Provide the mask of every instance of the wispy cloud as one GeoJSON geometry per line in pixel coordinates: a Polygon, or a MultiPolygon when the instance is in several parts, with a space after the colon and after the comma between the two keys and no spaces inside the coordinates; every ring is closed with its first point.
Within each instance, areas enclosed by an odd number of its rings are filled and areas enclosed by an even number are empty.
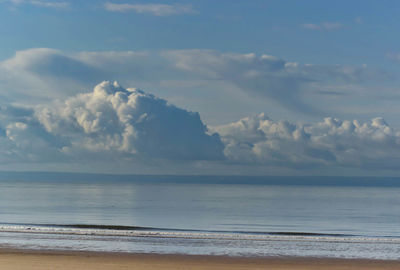
{"type": "Polygon", "coordinates": [[[104,6],[106,10],[114,12],[132,12],[144,14],[149,14],[157,16],[167,16],[172,15],[192,13],[194,12],[193,8],[189,5],[185,5],[153,4],[134,4],[124,3],[120,4],[118,3],[106,2],[104,6]]]}
{"type": "Polygon", "coordinates": [[[355,18],[354,22],[357,24],[363,24],[363,19],[360,17],[356,17],[358,18],[355,18]]]}
{"type": "MultiPolygon", "coordinates": [[[[311,99],[306,96],[313,91],[337,91],[341,89],[348,94],[355,93],[348,88],[353,85],[361,86],[366,83],[387,81],[391,79],[391,75],[383,71],[371,69],[365,66],[315,65],[289,62],[270,55],[266,55],[227,53],[209,50],[171,50],[147,52],[123,51],[117,51],[66,53],[58,50],[42,48],[37,48],[17,52],[15,56],[0,63],[0,80],[3,84],[0,88],[0,94],[21,102],[27,98],[27,94],[24,89],[30,88],[29,94],[33,95],[38,99],[55,97],[59,98],[74,93],[80,89],[89,87],[105,78],[147,86],[158,87],[161,82],[170,81],[178,81],[186,84],[202,82],[210,88],[217,87],[226,91],[239,90],[253,98],[271,100],[292,111],[315,114],[319,105],[314,99],[315,95],[311,99]],[[16,89],[11,92],[6,89],[16,89]],[[224,83],[223,87],[218,83],[224,83]]],[[[28,103],[32,103],[32,96],[28,103]]],[[[322,95],[318,96],[323,99],[322,95]]]]}
{"type": "Polygon", "coordinates": [[[399,62],[400,62],[400,53],[387,53],[386,56],[388,59],[393,60],[399,62]]]}
{"type": "Polygon", "coordinates": [[[67,8],[71,5],[70,4],[69,2],[59,1],[52,1],[34,0],[10,0],[9,2],[15,5],[28,4],[36,6],[38,6],[50,8],[58,8],[62,9],[63,8],[67,8]]]}
{"type": "Polygon", "coordinates": [[[327,31],[336,30],[344,27],[344,25],[342,23],[338,22],[324,22],[322,23],[307,23],[300,25],[304,28],[310,30],[327,31]]]}

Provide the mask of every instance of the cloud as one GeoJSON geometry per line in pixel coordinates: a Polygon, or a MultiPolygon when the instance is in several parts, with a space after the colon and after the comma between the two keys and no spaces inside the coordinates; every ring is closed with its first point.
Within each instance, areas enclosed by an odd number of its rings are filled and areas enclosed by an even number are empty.
{"type": "MultiPolygon", "coordinates": [[[[175,173],[185,170],[184,166],[192,166],[201,160],[202,173],[210,173],[220,166],[225,174],[239,168],[252,167],[254,172],[258,170],[264,171],[269,168],[280,168],[281,173],[290,170],[327,171],[340,168],[345,168],[369,171],[391,170],[397,172],[400,159],[400,132],[393,129],[381,118],[374,118],[369,122],[362,123],[356,120],[344,120],[328,117],[322,121],[305,124],[271,120],[264,113],[227,124],[207,128],[201,120],[199,114],[178,108],[155,96],[134,88],[123,88],[115,82],[104,81],[96,86],[92,92],[81,93],[66,99],[31,107],[1,106],[0,111],[0,165],[9,164],[39,164],[58,163],[66,165],[80,163],[84,167],[102,162],[124,164],[125,171],[132,172],[129,168],[130,164],[149,168],[161,160],[172,166],[175,173]]],[[[170,171],[164,167],[164,173],[170,171]]]]}
{"type": "Polygon", "coordinates": [[[178,69],[194,75],[201,76],[210,80],[218,80],[226,82],[237,88],[258,98],[263,98],[273,100],[278,102],[289,110],[310,114],[314,114],[320,112],[313,104],[307,102],[303,97],[305,92],[320,90],[321,86],[337,86],[343,84],[357,84],[375,80],[379,81],[391,78],[387,73],[370,69],[364,65],[360,67],[337,65],[323,65],[301,64],[294,62],[289,62],[267,54],[257,55],[253,53],[245,54],[221,53],[216,51],[204,50],[178,50],[176,51],[164,51],[162,55],[172,63],[178,69]]]}
{"type": "Polygon", "coordinates": [[[117,159],[126,160],[138,158],[145,159],[190,160],[216,160],[223,159],[223,145],[217,134],[209,134],[198,113],[189,112],[169,104],[164,100],[139,90],[130,88],[126,89],[115,83],[104,81],[95,87],[93,92],[79,94],[64,101],[57,101],[49,105],[41,105],[31,109],[18,108],[11,106],[3,107],[0,113],[2,135],[0,142],[0,152],[4,162],[22,161],[27,162],[44,162],[74,160],[82,160],[86,161],[96,159],[110,160],[117,159]]]}
{"type": "Polygon", "coordinates": [[[70,3],[61,1],[60,2],[52,1],[34,0],[10,0],[9,2],[16,5],[27,4],[44,7],[51,8],[57,8],[61,9],[68,8],[70,5],[70,3]]]}
{"type": "Polygon", "coordinates": [[[388,59],[398,62],[400,62],[400,53],[387,53],[386,56],[388,59]]]}
{"type": "Polygon", "coordinates": [[[91,74],[96,72],[95,67],[87,64],[79,60],[69,56],[57,50],[44,48],[39,48],[37,49],[33,49],[17,52],[14,58],[4,61],[1,65],[4,69],[13,72],[21,72],[30,73],[38,77],[43,77],[50,80],[53,77],[70,77],[77,80],[90,79],[92,75],[91,74]]]}
{"type": "Polygon", "coordinates": [[[121,4],[117,3],[107,2],[104,6],[106,10],[114,12],[128,12],[132,11],[136,13],[143,14],[149,14],[157,16],[168,16],[173,15],[193,13],[194,11],[190,5],[180,5],[158,4],[131,4],[125,3],[121,4]]]}
{"type": "Polygon", "coordinates": [[[311,107],[303,103],[300,92],[302,85],[308,83],[308,78],[303,77],[289,70],[293,67],[298,68],[295,64],[293,66],[278,58],[267,55],[258,56],[252,53],[248,54],[222,54],[216,51],[200,50],[182,50],[178,51],[166,51],[163,54],[175,67],[190,74],[199,75],[210,80],[218,80],[226,82],[254,96],[276,100],[282,105],[293,110],[305,112],[309,113],[315,111],[311,107]]]}
{"type": "MultiPolygon", "coordinates": [[[[286,121],[275,121],[268,117],[264,113],[224,125],[206,127],[202,122],[199,114],[182,109],[170,104],[165,100],[134,88],[124,88],[115,82],[104,81],[96,86],[91,92],[80,93],[66,99],[30,107],[21,107],[9,105],[0,107],[0,165],[9,164],[40,164],[58,163],[66,165],[80,163],[81,169],[89,164],[98,164],[99,162],[124,164],[125,171],[132,172],[128,164],[149,168],[161,160],[173,167],[174,172],[185,171],[183,167],[202,162],[203,174],[222,167],[224,172],[252,166],[255,173],[259,170],[264,171],[269,168],[280,168],[281,173],[290,170],[318,170],[327,171],[340,168],[374,171],[388,170],[397,171],[400,158],[400,132],[391,127],[381,118],[374,118],[369,122],[362,122],[355,120],[342,120],[330,117],[318,122],[308,123],[297,123],[286,121]]],[[[167,167],[163,172],[170,172],[167,167]]]]}
{"type": "Polygon", "coordinates": [[[300,25],[304,28],[310,30],[326,31],[337,30],[344,27],[344,26],[342,23],[338,22],[325,22],[321,23],[317,23],[319,24],[311,23],[307,23],[300,25]]]}
{"type": "Polygon", "coordinates": [[[356,120],[341,120],[329,117],[320,122],[308,124],[291,123],[287,121],[275,121],[269,118],[264,113],[256,116],[244,118],[236,122],[212,128],[213,132],[218,132],[226,146],[224,152],[226,156],[231,162],[240,164],[244,163],[262,166],[278,166],[286,168],[309,169],[340,167],[360,168],[366,170],[398,170],[398,163],[400,159],[400,132],[394,130],[381,118],[374,118],[368,123],[361,123],[356,120]]]}
{"type": "Polygon", "coordinates": [[[354,20],[355,23],[358,24],[363,24],[364,22],[362,18],[360,17],[356,17],[354,20]]]}
{"type": "Polygon", "coordinates": [[[11,101],[16,100],[22,102],[27,98],[31,104],[33,101],[40,102],[44,99],[50,99],[65,97],[72,95],[102,80],[98,78],[104,77],[104,72],[95,66],[86,63],[72,56],[65,54],[58,50],[43,48],[38,48],[15,52],[15,56],[0,63],[0,82],[1,94],[7,99],[11,101]]]}
{"type": "MultiPolygon", "coordinates": [[[[211,50],[196,50],[134,51],[116,51],[67,53],[59,50],[44,48],[37,48],[17,52],[15,56],[0,63],[0,94],[6,99],[11,101],[16,100],[20,103],[27,98],[30,104],[36,100],[40,101],[44,99],[65,98],[78,93],[105,79],[117,80],[127,84],[143,86],[157,89],[162,85],[166,85],[170,82],[187,86],[186,92],[191,91],[190,85],[199,85],[199,82],[216,92],[226,93],[240,91],[252,98],[262,99],[275,102],[291,111],[312,114],[320,112],[319,108],[312,102],[305,97],[308,92],[319,93],[323,90],[328,91],[336,91],[345,87],[350,90],[345,94],[351,94],[351,85],[361,85],[366,82],[377,81],[386,81],[392,78],[386,72],[374,70],[364,66],[322,65],[314,65],[291,62],[266,54],[257,55],[253,53],[246,54],[230,53],[223,53],[211,50]]],[[[319,95],[321,100],[328,95],[319,95]]]]}

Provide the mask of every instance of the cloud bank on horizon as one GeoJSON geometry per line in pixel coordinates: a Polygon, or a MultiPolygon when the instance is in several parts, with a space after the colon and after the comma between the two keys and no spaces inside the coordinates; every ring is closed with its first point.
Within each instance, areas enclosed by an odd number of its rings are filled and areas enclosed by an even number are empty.
{"type": "Polygon", "coordinates": [[[96,86],[92,92],[80,93],[61,101],[59,100],[29,108],[8,105],[0,108],[0,164],[23,163],[60,163],[79,162],[83,164],[97,161],[116,162],[123,160],[129,163],[145,163],[154,160],[166,160],[172,162],[204,161],[231,167],[240,166],[292,168],[296,169],[342,167],[359,168],[369,170],[398,170],[398,163],[400,159],[400,131],[395,131],[381,118],[374,118],[368,123],[330,118],[326,118],[320,122],[303,124],[272,120],[264,114],[244,118],[236,122],[207,128],[201,120],[199,114],[182,109],[170,104],[165,100],[133,88],[124,88],[115,82],[104,81],[96,86]]]}
{"type": "Polygon", "coordinates": [[[400,157],[400,131],[394,131],[380,116],[367,123],[361,123],[356,120],[342,120],[329,117],[320,122],[305,124],[291,123],[287,121],[275,121],[262,114],[245,118],[233,123],[212,128],[221,136],[225,145],[224,153],[230,161],[245,162],[254,164],[271,165],[303,169],[312,167],[325,166],[356,167],[366,169],[388,169],[397,170],[400,157]]]}

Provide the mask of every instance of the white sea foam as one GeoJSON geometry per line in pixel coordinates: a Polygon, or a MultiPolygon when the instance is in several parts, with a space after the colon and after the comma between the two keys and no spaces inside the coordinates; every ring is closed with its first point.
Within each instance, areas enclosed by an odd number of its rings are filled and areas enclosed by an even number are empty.
{"type": "Polygon", "coordinates": [[[0,225],[0,232],[19,233],[57,234],[70,235],[81,235],[125,237],[138,237],[169,238],[198,239],[245,240],[260,241],[307,241],[330,242],[353,243],[387,243],[400,244],[400,238],[396,237],[379,237],[327,235],[322,235],[307,233],[271,233],[249,232],[229,232],[207,231],[174,230],[166,229],[139,229],[135,230],[115,229],[81,228],[74,227],[71,225],[66,226],[58,225],[52,225],[48,226],[44,225],[8,225],[0,225]]]}
{"type": "Polygon", "coordinates": [[[143,253],[210,255],[249,256],[297,256],[320,257],[353,258],[386,259],[400,259],[400,242],[399,238],[337,236],[283,235],[276,235],[241,233],[178,231],[146,230],[124,230],[68,228],[62,227],[14,225],[6,225],[0,227],[0,247],[43,250],[66,250],[89,251],[143,253]]]}

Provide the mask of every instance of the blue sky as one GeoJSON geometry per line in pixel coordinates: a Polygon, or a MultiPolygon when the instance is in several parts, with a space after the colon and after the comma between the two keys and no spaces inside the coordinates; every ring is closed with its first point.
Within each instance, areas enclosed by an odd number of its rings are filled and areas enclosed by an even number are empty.
{"type": "MultiPolygon", "coordinates": [[[[88,2],[76,1],[60,2],[68,4],[63,8],[53,8],[32,4],[27,1],[2,1],[0,14],[2,19],[1,32],[8,37],[2,40],[1,49],[1,58],[9,57],[17,50],[35,47],[48,47],[66,50],[145,50],[202,48],[244,53],[249,52],[271,54],[281,58],[317,64],[335,63],[340,64],[374,64],[381,67],[386,67],[385,54],[396,51],[399,45],[399,39],[394,34],[398,27],[397,12],[400,4],[395,1],[284,1],[211,1],[203,1],[161,1],[162,4],[176,6],[189,6],[192,12],[160,16],[154,16],[150,13],[137,13],[133,11],[119,12],[112,12],[105,10],[105,1],[92,1],[88,2]],[[325,23],[340,23],[339,29],[310,31],[301,26],[305,24],[322,24],[325,23]]],[[[150,4],[150,1],[116,1],[115,3],[150,4]]]]}
{"type": "Polygon", "coordinates": [[[91,1],[1,0],[0,5],[0,94],[2,139],[0,150],[3,154],[0,167],[22,170],[26,169],[103,172],[143,173],[324,174],[342,174],[371,175],[398,175],[397,162],[400,158],[399,107],[400,40],[396,33],[399,26],[398,15],[399,1],[197,1],[91,1]]]}

